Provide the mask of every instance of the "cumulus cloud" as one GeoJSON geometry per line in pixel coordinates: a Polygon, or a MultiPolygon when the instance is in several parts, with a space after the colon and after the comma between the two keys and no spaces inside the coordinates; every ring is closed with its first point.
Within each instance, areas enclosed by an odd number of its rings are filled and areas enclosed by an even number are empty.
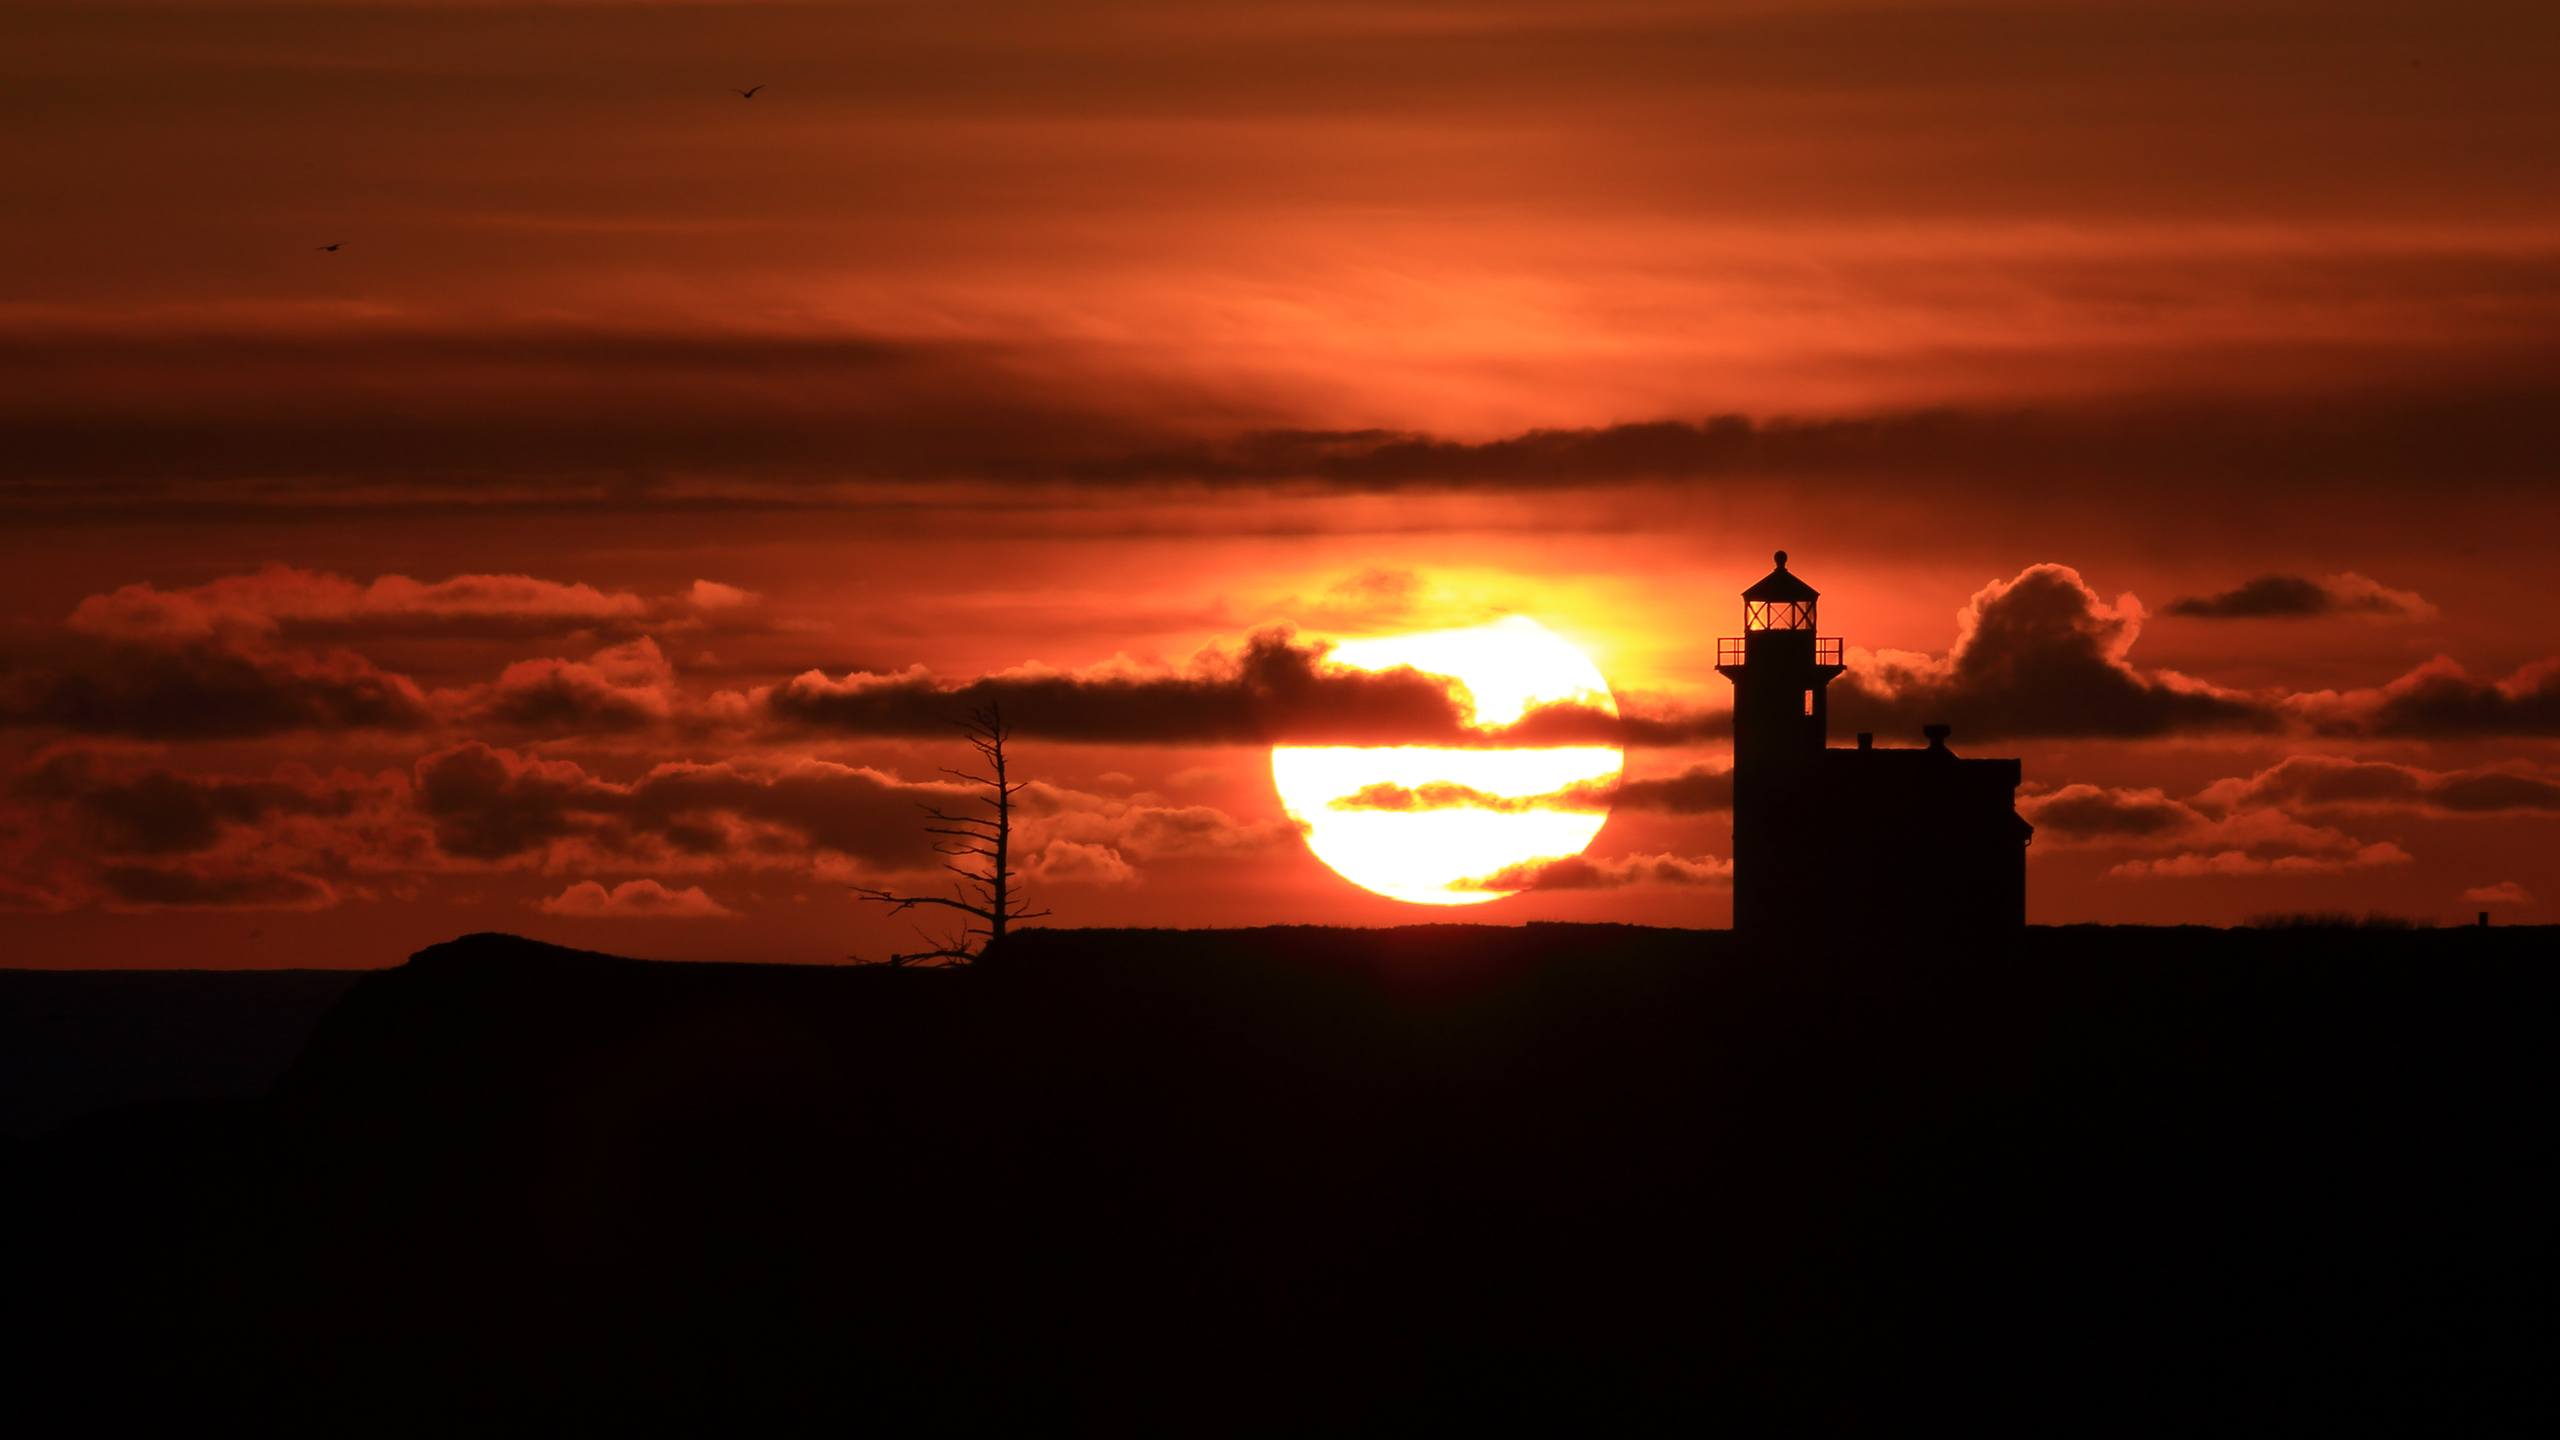
{"type": "Polygon", "coordinates": [[[437,846],[448,855],[491,862],[525,854],[556,840],[587,834],[616,815],[628,803],[628,789],[598,779],[573,762],[543,760],[475,742],[424,756],[415,767],[418,807],[432,821],[437,846]]]}
{"type": "Polygon", "coordinates": [[[2490,906],[2528,906],[2534,903],[2533,895],[2520,883],[2510,880],[2463,890],[2460,897],[2463,901],[2490,906]]]}
{"type": "Polygon", "coordinates": [[[1597,890],[1639,887],[1725,887],[1731,885],[1732,861],[1710,856],[1686,857],[1665,853],[1600,858],[1583,855],[1527,861],[1504,868],[1489,875],[1453,882],[1452,890],[1597,890]]]}
{"type": "Polygon", "coordinates": [[[1056,839],[1036,851],[1023,869],[1026,880],[1059,885],[1120,886],[1136,882],[1137,870],[1116,850],[1103,845],[1056,839]]]}
{"type": "Polygon", "coordinates": [[[2167,614],[2199,619],[2296,619],[2335,615],[2417,620],[2435,617],[2436,608],[2415,593],[2391,589],[2361,575],[2349,572],[2316,580],[2298,575],[2272,574],[2257,576],[2230,590],[2207,595],[2182,597],[2169,604],[2167,614]]]}
{"type": "Polygon", "coordinates": [[[676,713],[680,698],[674,670],[653,638],[643,637],[598,651],[585,660],[547,659],[520,661],[506,667],[492,686],[464,701],[467,718],[480,723],[558,735],[582,735],[632,731],[664,723],[676,713]]]}
{"type": "Polygon", "coordinates": [[[2310,692],[2289,698],[2286,709],[2311,729],[2324,734],[2426,739],[2501,735],[2560,736],[2560,656],[2532,662],[2499,681],[2473,676],[2450,656],[2438,656],[2385,685],[2367,689],[2310,692]]]}
{"type": "Polygon", "coordinates": [[[1907,732],[1929,722],[1951,722],[1959,733],[1984,736],[2143,737],[2184,731],[2273,729],[2277,718],[2261,700],[2166,671],[2141,671],[2128,659],[2145,613],[2131,593],[2107,603],[2068,565],[2040,564],[1981,589],[1959,615],[1956,640],[1943,659],[1887,653],[1863,658],[1830,691],[1833,723],[1849,728],[1907,732]]]}
{"type": "Polygon", "coordinates": [[[2170,798],[2159,789],[2117,789],[2077,783],[2044,793],[2020,797],[2016,808],[2036,827],[2038,837],[2052,842],[2137,840],[2153,838],[2209,824],[2205,816],[2190,805],[2170,798]]]}
{"type": "Polygon", "coordinates": [[[700,885],[671,890],[655,879],[645,878],[626,881],[607,889],[600,881],[581,881],[538,903],[537,908],[546,914],[585,919],[693,919],[734,918],[736,913],[714,900],[700,885]]]}

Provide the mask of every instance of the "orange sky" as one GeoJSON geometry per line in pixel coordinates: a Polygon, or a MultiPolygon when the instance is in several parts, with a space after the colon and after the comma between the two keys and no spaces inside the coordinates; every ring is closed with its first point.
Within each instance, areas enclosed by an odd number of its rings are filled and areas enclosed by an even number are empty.
{"type": "MultiPolygon", "coordinates": [[[[1961,750],[2023,757],[2039,820],[2032,918],[2218,922],[2310,907],[2560,919],[2560,617],[2548,594],[2560,308],[2560,24],[2540,5],[2221,4],[851,4],[0,4],[0,162],[13,198],[0,249],[0,498],[16,546],[0,582],[0,922],[20,963],[381,963],[464,929],[505,929],[641,953],[824,960],[906,939],[845,895],[906,865],[903,785],[952,758],[914,736],[812,724],[771,700],[794,675],[927,671],[947,686],[1024,665],[1206,676],[1193,656],[1287,621],[1307,639],[1530,613],[1585,646],[1626,700],[1683,738],[1631,752],[1631,779],[1722,766],[1711,643],[1782,544],[1862,661],[1864,713],[1891,735],[1945,709],[1961,750]],[[726,915],[593,917],[570,895],[647,881],[726,915]],[[476,807],[440,811],[475,747],[476,807]]],[[[1026,736],[1024,762],[1060,790],[1044,899],[1065,923],[1392,922],[1419,913],[1342,883],[1283,832],[1258,747],[1161,718],[1143,733],[1026,736]]],[[[1648,883],[1514,897],[1465,918],[1725,923],[1715,885],[1648,883]]],[[[1652,808],[1613,816],[1593,856],[1727,856],[1722,812],[1652,808]]]]}

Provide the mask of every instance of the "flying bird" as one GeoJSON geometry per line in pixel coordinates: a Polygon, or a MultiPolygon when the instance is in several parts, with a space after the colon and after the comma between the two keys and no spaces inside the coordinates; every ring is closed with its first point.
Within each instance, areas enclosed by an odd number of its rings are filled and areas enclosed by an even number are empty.
{"type": "Polygon", "coordinates": [[[749,89],[739,90],[733,88],[733,93],[739,94],[742,98],[751,100],[755,97],[757,92],[766,87],[763,82],[749,89]]]}
{"type": "Polygon", "coordinates": [[[319,251],[333,253],[339,251],[345,242],[331,242],[315,248],[319,251]]]}

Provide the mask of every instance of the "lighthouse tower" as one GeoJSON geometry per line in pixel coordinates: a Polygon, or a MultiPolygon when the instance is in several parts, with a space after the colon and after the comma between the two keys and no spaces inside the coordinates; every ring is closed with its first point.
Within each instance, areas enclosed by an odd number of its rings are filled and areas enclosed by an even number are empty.
{"type": "Polygon", "coordinates": [[[1841,640],[1816,634],[1818,591],[1787,569],[1787,552],[1775,553],[1775,570],[1743,592],[1743,635],[1718,640],[1716,668],[1734,684],[1734,927],[1762,932],[1813,922],[1821,897],[1812,891],[1819,881],[1819,803],[1827,736],[1827,685],[1843,672],[1841,640]]]}
{"type": "Polygon", "coordinates": [[[2013,808],[2022,773],[2019,760],[1959,757],[1948,745],[1949,725],[1925,723],[1923,747],[1877,747],[1871,733],[1858,733],[1855,748],[1827,747],[1828,686],[1844,672],[1841,640],[1816,635],[1817,591],[1787,569],[1787,553],[1779,551],[1773,572],[1743,592],[1743,635],[1717,641],[1717,669],[1734,683],[1734,926],[1764,942],[1867,940],[1866,953],[1894,953],[2016,932],[2025,917],[2025,853],[2034,829],[2013,808]]]}

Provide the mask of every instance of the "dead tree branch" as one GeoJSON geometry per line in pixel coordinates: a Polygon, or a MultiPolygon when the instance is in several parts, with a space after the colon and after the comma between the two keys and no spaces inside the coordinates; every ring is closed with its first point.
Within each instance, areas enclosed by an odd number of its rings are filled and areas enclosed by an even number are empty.
{"type": "Polygon", "coordinates": [[[938,939],[918,929],[928,948],[889,956],[892,967],[969,964],[1004,938],[1011,923],[1048,916],[1051,911],[1029,909],[1020,897],[1012,864],[1012,798],[1029,785],[1010,779],[1006,751],[1010,730],[997,705],[989,704],[958,723],[988,774],[943,767],[943,772],[988,792],[973,799],[993,813],[981,815],[957,814],[939,806],[920,804],[935,852],[963,863],[947,863],[942,867],[958,877],[950,895],[913,895],[860,886],[854,893],[890,906],[894,914],[926,906],[956,912],[962,922],[958,933],[938,939]]]}

